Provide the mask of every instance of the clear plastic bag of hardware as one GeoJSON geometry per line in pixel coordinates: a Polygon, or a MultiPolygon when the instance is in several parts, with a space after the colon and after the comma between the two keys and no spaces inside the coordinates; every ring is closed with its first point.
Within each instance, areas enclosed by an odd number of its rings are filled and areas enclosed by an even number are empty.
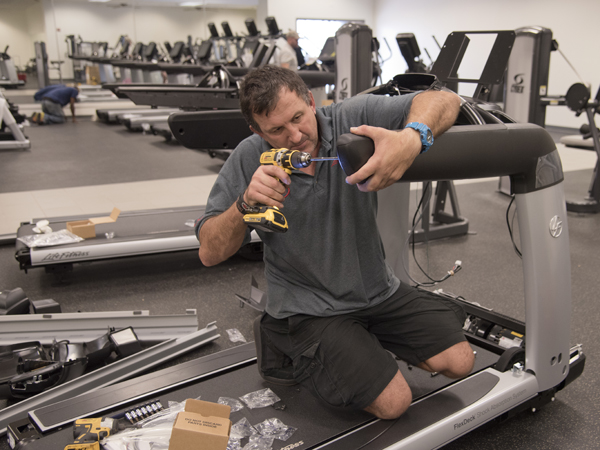
{"type": "Polygon", "coordinates": [[[39,247],[47,247],[75,243],[85,240],[65,229],[49,233],[22,236],[17,238],[18,240],[22,242],[30,248],[39,247]]]}
{"type": "Polygon", "coordinates": [[[225,405],[230,406],[231,410],[231,413],[236,412],[244,408],[244,407],[243,403],[238,400],[234,398],[226,397],[219,397],[217,403],[225,405]]]}
{"type": "Polygon", "coordinates": [[[267,388],[265,389],[249,393],[241,397],[239,397],[250,409],[266,407],[272,405],[281,400],[271,389],[267,388]]]}
{"type": "Polygon", "coordinates": [[[100,442],[103,449],[108,450],[167,450],[169,446],[169,442],[174,423],[178,413],[185,409],[185,401],[183,402],[169,402],[169,407],[132,425],[132,427],[114,434],[104,439],[100,442]]]}
{"type": "Polygon", "coordinates": [[[227,329],[226,331],[228,334],[229,338],[231,342],[241,342],[245,343],[247,342],[243,335],[242,334],[238,329],[227,329]]]}
{"type": "Polygon", "coordinates": [[[297,428],[291,427],[283,423],[280,419],[276,418],[271,418],[253,426],[261,435],[265,437],[269,437],[280,440],[285,441],[291,437],[293,433],[297,430],[297,428]]]}
{"type": "Polygon", "coordinates": [[[245,437],[249,437],[258,434],[258,432],[250,423],[247,418],[244,417],[234,424],[232,426],[230,432],[230,439],[240,440],[245,437]]]}
{"type": "Polygon", "coordinates": [[[271,437],[267,437],[259,435],[249,437],[249,442],[241,450],[271,450],[273,443],[274,439],[271,437]]]}

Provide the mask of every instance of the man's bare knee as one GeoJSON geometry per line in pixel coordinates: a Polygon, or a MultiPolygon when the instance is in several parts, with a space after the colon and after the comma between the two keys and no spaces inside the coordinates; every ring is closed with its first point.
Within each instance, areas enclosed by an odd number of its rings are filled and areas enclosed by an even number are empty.
{"type": "Polygon", "coordinates": [[[419,365],[423,369],[433,372],[438,372],[450,378],[460,378],[469,374],[474,366],[474,353],[468,342],[464,341],[453,346],[441,353],[431,358],[419,365]]]}
{"type": "Polygon", "coordinates": [[[454,346],[455,353],[447,370],[445,375],[452,378],[461,378],[467,376],[473,369],[475,357],[473,351],[468,342],[462,342],[454,346]]]}
{"type": "Polygon", "coordinates": [[[412,401],[412,394],[409,387],[399,370],[392,380],[384,390],[371,405],[364,409],[370,413],[381,419],[388,420],[400,417],[408,408],[412,401]]]}

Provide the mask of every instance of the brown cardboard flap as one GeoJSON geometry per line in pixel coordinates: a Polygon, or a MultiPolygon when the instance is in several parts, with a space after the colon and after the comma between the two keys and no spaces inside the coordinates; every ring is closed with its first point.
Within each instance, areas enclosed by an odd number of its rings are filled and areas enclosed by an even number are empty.
{"type": "Polygon", "coordinates": [[[217,403],[202,401],[203,400],[187,399],[185,406],[185,411],[203,415],[203,416],[208,417],[212,416],[215,417],[219,417],[229,419],[231,408],[230,406],[217,403]]]}
{"type": "Polygon", "coordinates": [[[90,218],[89,220],[94,224],[111,223],[116,221],[121,212],[118,208],[114,208],[111,213],[110,216],[106,216],[94,218],[90,218]]]}
{"type": "Polygon", "coordinates": [[[90,238],[95,238],[96,234],[95,229],[95,225],[88,220],[83,220],[81,221],[75,221],[66,223],[67,230],[76,235],[80,237],[85,239],[90,238]]]}

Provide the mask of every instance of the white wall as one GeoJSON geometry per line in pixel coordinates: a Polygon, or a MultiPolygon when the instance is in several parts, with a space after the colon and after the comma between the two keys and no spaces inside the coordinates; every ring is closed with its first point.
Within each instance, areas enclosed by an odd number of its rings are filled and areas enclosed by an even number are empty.
{"type": "MultiPolygon", "coordinates": [[[[560,0],[506,0],[499,2],[476,0],[422,0],[416,5],[414,1],[400,0],[375,0],[375,34],[381,41],[385,36],[392,49],[393,58],[383,65],[384,82],[407,69],[395,40],[396,33],[411,32],[415,34],[427,64],[428,61],[423,48],[427,48],[434,60],[439,51],[432,37],[434,34],[441,45],[452,31],[504,30],[515,29],[526,26],[541,26],[551,29],[562,51],[577,70],[585,82],[592,84],[592,96],[596,94],[600,80],[600,59],[597,54],[600,43],[600,28],[597,21],[600,16],[600,0],[572,0],[568,2],[560,0]]],[[[581,81],[557,51],[552,53],[548,89],[550,95],[564,95],[572,84],[581,81]]],[[[565,106],[547,107],[546,124],[551,125],[576,127],[587,121],[582,117],[578,118],[565,106]]]]}
{"type": "Polygon", "coordinates": [[[27,63],[30,59],[35,57],[34,42],[45,39],[45,32],[42,7],[38,4],[32,6],[24,9],[18,8],[4,9],[0,10],[0,50],[4,50],[7,45],[9,46],[8,53],[17,67],[24,68],[27,63]]]}
{"type": "MultiPolygon", "coordinates": [[[[372,2],[361,0],[330,0],[326,1],[312,0],[307,0],[298,2],[278,0],[268,0],[268,15],[276,18],[279,28],[285,32],[289,29],[295,30],[295,22],[297,18],[312,19],[360,20],[364,20],[367,25],[374,29],[375,8],[372,2]]],[[[266,29],[263,18],[260,26],[266,29]]]]}
{"type": "MultiPolygon", "coordinates": [[[[64,39],[68,35],[79,35],[85,41],[95,41],[108,42],[110,47],[114,46],[121,35],[128,35],[133,41],[147,43],[151,41],[158,43],[186,40],[189,34],[194,39],[205,39],[210,36],[207,25],[210,21],[215,23],[220,34],[224,34],[220,23],[227,20],[234,34],[248,34],[244,23],[247,18],[255,18],[256,13],[254,9],[203,9],[172,7],[115,7],[99,3],[78,3],[62,0],[44,0],[44,8],[47,33],[46,45],[49,58],[56,59],[59,52],[62,59],[67,60],[67,46],[64,39]],[[52,32],[56,27],[57,33],[52,32]]],[[[72,64],[66,63],[63,69],[63,78],[73,77],[72,64]]],[[[56,76],[51,72],[51,78],[56,76]]]]}
{"type": "MultiPolygon", "coordinates": [[[[594,96],[600,82],[600,59],[596,57],[600,41],[600,28],[596,23],[600,13],[600,0],[572,0],[567,3],[562,0],[507,0],[500,2],[477,0],[423,0],[417,3],[406,0],[377,0],[373,3],[362,0],[341,0],[293,2],[289,0],[259,0],[257,9],[212,9],[200,10],[175,7],[114,7],[102,4],[64,0],[43,0],[43,9],[39,3],[24,10],[2,9],[0,15],[0,46],[10,45],[10,54],[18,65],[23,65],[34,56],[33,41],[44,40],[51,60],[66,57],[65,35],[71,34],[80,35],[86,41],[108,41],[112,47],[122,33],[142,42],[185,39],[190,34],[194,39],[208,37],[207,23],[228,20],[234,32],[242,33],[246,31],[244,20],[249,17],[255,18],[259,30],[266,31],[265,16],[274,16],[282,30],[295,29],[296,18],[364,20],[382,43],[381,53],[386,57],[390,56],[383,39],[391,46],[391,58],[383,64],[383,80],[387,81],[396,74],[405,72],[406,66],[395,41],[396,33],[413,31],[424,54],[425,47],[435,60],[438,53],[433,34],[442,45],[449,32],[461,31],[513,29],[536,24],[551,29],[562,50],[576,68],[586,83],[591,83],[594,96]]],[[[559,53],[555,51],[552,55],[549,83],[549,95],[563,95],[573,83],[580,81],[559,53]]],[[[576,127],[585,121],[583,117],[577,118],[565,107],[548,107],[547,112],[547,124],[576,127]]],[[[67,63],[63,75],[66,79],[72,76],[71,65],[67,63]]],[[[51,77],[57,78],[57,74],[51,72],[51,77]]]]}

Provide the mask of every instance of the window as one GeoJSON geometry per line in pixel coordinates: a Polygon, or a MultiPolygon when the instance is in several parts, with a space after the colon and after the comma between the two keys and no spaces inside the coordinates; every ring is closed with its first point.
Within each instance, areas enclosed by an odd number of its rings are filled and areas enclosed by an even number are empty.
{"type": "Polygon", "coordinates": [[[318,58],[324,45],[328,37],[334,37],[337,30],[346,23],[351,22],[363,23],[365,21],[359,20],[352,21],[348,20],[311,19],[296,19],[296,30],[300,37],[299,41],[299,45],[308,56],[310,58],[318,58]]]}

